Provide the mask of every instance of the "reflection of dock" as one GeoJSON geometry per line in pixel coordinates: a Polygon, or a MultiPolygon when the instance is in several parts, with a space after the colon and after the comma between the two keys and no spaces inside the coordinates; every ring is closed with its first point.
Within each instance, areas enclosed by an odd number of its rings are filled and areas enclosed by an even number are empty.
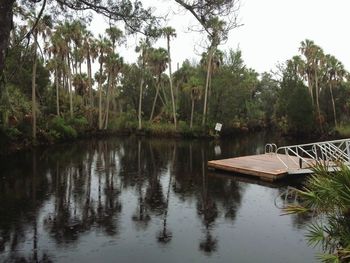
{"type": "Polygon", "coordinates": [[[276,144],[267,144],[265,148],[265,154],[246,156],[226,159],[209,161],[208,166],[209,168],[254,176],[264,180],[273,181],[284,177],[289,174],[303,174],[312,173],[312,168],[318,163],[322,163],[327,165],[328,169],[333,171],[337,169],[337,163],[341,162],[349,165],[350,155],[350,139],[343,140],[329,141],[307,144],[288,146],[277,148],[276,144]]]}

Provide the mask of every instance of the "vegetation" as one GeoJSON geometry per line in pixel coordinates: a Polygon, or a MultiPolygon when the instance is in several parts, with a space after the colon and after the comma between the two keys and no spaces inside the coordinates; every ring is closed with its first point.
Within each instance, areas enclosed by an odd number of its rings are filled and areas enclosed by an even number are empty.
{"type": "Polygon", "coordinates": [[[6,52],[0,58],[1,86],[0,126],[5,142],[16,140],[36,143],[74,138],[87,133],[124,131],[145,134],[153,134],[195,136],[211,136],[216,122],[223,123],[222,135],[272,127],[284,133],[293,135],[326,134],[344,130],[349,124],[349,74],[335,57],[327,54],[311,40],[301,41],[299,54],[284,63],[276,73],[258,73],[244,64],[240,50],[219,50],[218,46],[226,39],[229,31],[238,26],[237,19],[239,8],[238,1],[212,1],[210,5],[203,5],[202,1],[174,1],[196,18],[207,37],[207,47],[202,54],[200,61],[190,63],[187,59],[174,73],[171,68],[171,39],[177,36],[173,27],[159,25],[154,17],[145,17],[150,14],[148,9],[143,9],[141,3],[137,2],[125,10],[121,7],[129,1],[115,1],[116,9],[104,7],[105,1],[100,1],[97,7],[94,1],[29,1],[25,3],[8,0],[8,8],[16,18],[5,45],[6,52]],[[57,5],[68,11],[88,9],[110,16],[111,22],[103,35],[95,36],[88,29],[89,21],[85,19],[69,19],[61,15],[52,22],[52,9],[57,5]],[[142,30],[144,34],[136,50],[140,58],[134,63],[126,63],[119,51],[119,46],[128,40],[128,33],[142,30]],[[114,24],[118,20],[123,20],[128,27],[124,32],[114,24]],[[163,43],[163,47],[154,47],[155,43],[163,43]],[[41,7],[38,13],[39,2],[41,7]]]}
{"type": "Polygon", "coordinates": [[[326,254],[320,256],[324,262],[349,262],[350,254],[350,172],[349,166],[342,165],[340,171],[333,173],[329,172],[325,166],[319,166],[315,171],[315,175],[310,177],[303,191],[297,191],[302,201],[299,205],[287,207],[286,211],[290,213],[310,213],[314,214],[316,219],[314,223],[310,225],[307,237],[310,245],[321,245],[326,254]]]}

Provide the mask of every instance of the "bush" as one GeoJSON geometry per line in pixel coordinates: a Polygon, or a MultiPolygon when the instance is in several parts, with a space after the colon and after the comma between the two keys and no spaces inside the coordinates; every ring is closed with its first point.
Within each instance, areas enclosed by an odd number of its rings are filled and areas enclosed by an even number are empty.
{"type": "Polygon", "coordinates": [[[48,132],[54,134],[55,137],[58,137],[64,139],[72,139],[77,137],[77,132],[73,127],[66,123],[64,119],[60,117],[57,116],[52,119],[50,125],[50,129],[53,130],[48,132]]]}
{"type": "Polygon", "coordinates": [[[127,112],[123,113],[122,112],[119,116],[114,118],[110,120],[109,127],[112,130],[117,131],[128,130],[128,131],[137,129],[138,124],[136,119],[133,113],[127,112]]]}
{"type": "Polygon", "coordinates": [[[309,134],[312,130],[314,124],[313,119],[313,110],[311,98],[306,88],[301,84],[298,87],[297,85],[288,99],[287,108],[287,115],[288,125],[289,131],[295,134],[309,134]]]}
{"type": "Polygon", "coordinates": [[[144,129],[148,134],[164,136],[169,136],[173,135],[177,133],[175,129],[173,124],[167,123],[159,123],[145,122],[144,125],[144,129]]]}
{"type": "Polygon", "coordinates": [[[183,121],[179,121],[178,129],[182,134],[185,137],[193,138],[194,137],[201,137],[204,135],[205,135],[202,128],[200,126],[194,125],[191,130],[190,126],[187,123],[183,121]]]}
{"type": "Polygon", "coordinates": [[[77,117],[70,119],[68,122],[68,124],[72,127],[79,133],[83,133],[88,127],[88,122],[86,118],[84,117],[77,117]]]}
{"type": "Polygon", "coordinates": [[[336,132],[342,137],[350,137],[350,124],[341,124],[340,126],[336,128],[336,132]]]}
{"type": "Polygon", "coordinates": [[[2,127],[0,130],[0,137],[2,141],[13,141],[19,139],[22,134],[17,128],[10,127],[4,128],[6,127],[2,127]]]}

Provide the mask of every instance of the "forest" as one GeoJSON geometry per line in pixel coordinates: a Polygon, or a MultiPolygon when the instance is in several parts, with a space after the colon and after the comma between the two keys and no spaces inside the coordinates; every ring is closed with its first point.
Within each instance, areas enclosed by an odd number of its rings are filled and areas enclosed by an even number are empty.
{"type": "MultiPolygon", "coordinates": [[[[95,35],[89,28],[90,19],[86,17],[56,15],[53,11],[44,11],[29,0],[29,4],[13,3],[13,27],[10,31],[1,81],[0,132],[1,144],[16,141],[31,143],[48,143],[102,133],[132,133],[148,135],[201,137],[215,135],[215,123],[223,123],[221,136],[264,129],[273,129],[287,135],[307,136],[314,135],[347,135],[349,126],[349,74],[342,63],[311,40],[301,40],[298,54],[277,66],[277,70],[260,74],[245,64],[241,51],[235,47],[223,51],[219,46],[225,40],[228,31],[239,25],[235,22],[231,25],[210,13],[207,20],[199,20],[203,27],[203,34],[207,34],[208,46],[198,61],[189,58],[172,70],[171,45],[177,33],[173,27],[151,22],[145,27],[144,34],[129,32],[133,25],[128,30],[110,23],[104,34],[95,35]],[[139,35],[139,43],[134,51],[139,55],[136,62],[128,63],[119,52],[119,47],[135,36],[139,35]]],[[[67,0],[65,5],[72,8],[67,0]]],[[[143,19],[140,13],[138,19],[143,19]]]]}

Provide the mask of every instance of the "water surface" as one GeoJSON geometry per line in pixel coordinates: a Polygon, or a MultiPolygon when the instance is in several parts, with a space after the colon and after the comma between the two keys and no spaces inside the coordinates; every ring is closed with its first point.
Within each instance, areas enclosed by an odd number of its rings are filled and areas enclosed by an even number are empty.
{"type": "Polygon", "coordinates": [[[261,134],[220,141],[163,140],[131,138],[126,137],[84,141],[56,146],[48,149],[20,153],[0,160],[0,262],[241,262],[277,262],[315,262],[315,250],[307,246],[304,236],[310,218],[297,216],[283,216],[280,207],[285,201],[281,195],[289,184],[296,184],[288,181],[281,184],[268,184],[245,177],[235,177],[225,174],[217,174],[207,170],[206,164],[208,160],[263,152],[265,143],[273,139],[261,134]]]}

